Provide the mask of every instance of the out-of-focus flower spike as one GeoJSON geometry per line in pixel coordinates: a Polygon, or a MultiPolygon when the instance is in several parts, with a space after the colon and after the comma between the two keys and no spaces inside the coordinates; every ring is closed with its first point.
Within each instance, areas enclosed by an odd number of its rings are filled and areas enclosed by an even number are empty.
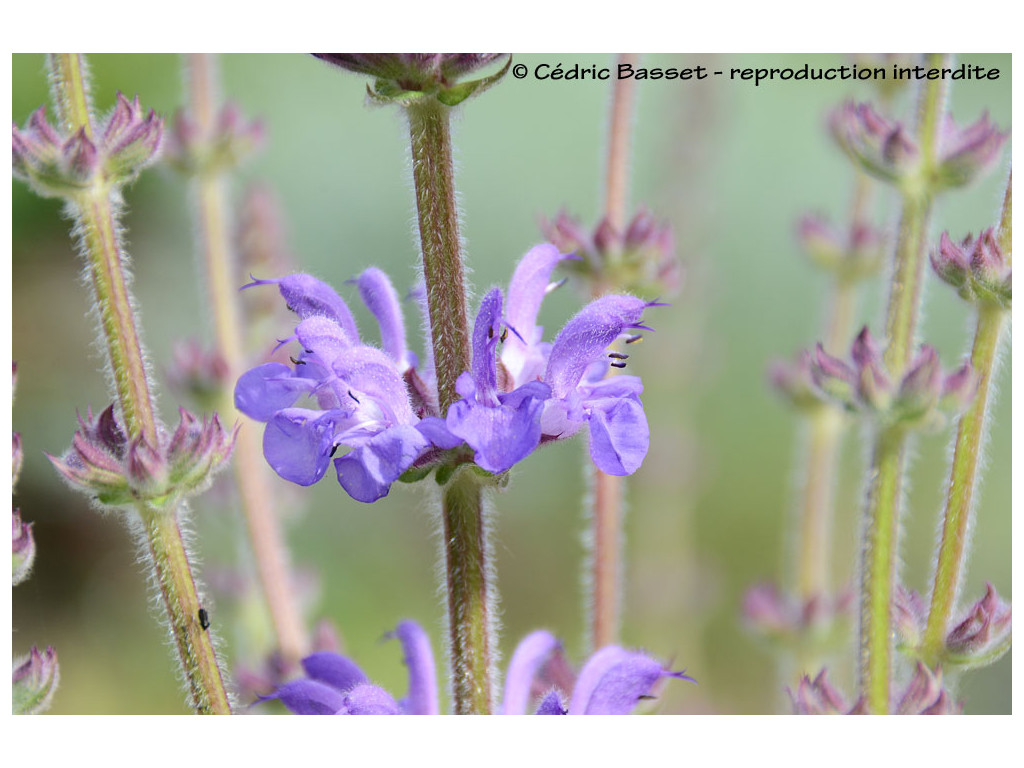
{"type": "Polygon", "coordinates": [[[977,304],[998,306],[1007,309],[1012,308],[1012,270],[1003,253],[994,229],[988,228],[975,240],[970,234],[959,244],[953,242],[946,231],[941,235],[939,247],[930,254],[932,266],[939,277],[955,288],[962,298],[977,304]]]}
{"type": "Polygon", "coordinates": [[[804,349],[798,356],[795,362],[783,361],[774,361],[769,370],[769,379],[774,388],[799,410],[806,411],[814,410],[822,405],[823,401],[821,393],[815,384],[815,380],[812,374],[812,353],[804,349]]]}
{"type": "Polygon", "coordinates": [[[14,660],[12,674],[13,713],[18,714],[40,714],[50,707],[53,696],[59,684],[59,666],[56,651],[50,646],[42,653],[34,645],[28,655],[14,660]]]}

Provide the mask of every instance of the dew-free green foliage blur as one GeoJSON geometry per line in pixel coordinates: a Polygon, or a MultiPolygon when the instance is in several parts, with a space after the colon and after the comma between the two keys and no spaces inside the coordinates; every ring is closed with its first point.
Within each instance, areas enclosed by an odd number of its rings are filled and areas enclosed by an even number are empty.
{"type": "MultiPolygon", "coordinates": [[[[797,418],[767,385],[766,366],[818,341],[828,281],[795,247],[795,222],[807,210],[846,221],[854,172],[824,129],[827,111],[848,98],[871,98],[869,82],[745,82],[713,79],[639,83],[630,199],[673,223],[686,275],[684,291],[648,317],[655,329],[630,357],[630,369],[643,377],[652,438],[646,463],[630,480],[623,640],[686,668],[700,685],[669,685],[657,711],[735,713],[788,711],[785,695],[770,652],[744,630],[739,612],[746,587],[784,573],[797,418]]],[[[38,552],[33,576],[13,591],[14,651],[54,644],[60,656],[61,678],[53,713],[186,713],[173,658],[130,537],[113,515],[100,515],[61,483],[43,453],[62,454],[76,426],[75,413],[110,404],[87,297],[58,202],[38,198],[13,181],[13,348],[19,376],[12,417],[26,456],[14,503],[34,526],[38,552]]],[[[234,55],[221,58],[225,95],[266,122],[269,144],[242,171],[235,190],[256,179],[269,183],[282,204],[293,265],[338,286],[372,263],[388,271],[400,292],[413,285],[418,257],[406,130],[398,110],[367,107],[364,80],[303,55],[234,55]]],[[[457,175],[474,300],[493,284],[505,285],[518,258],[541,238],[536,220],[565,208],[592,225],[601,214],[609,82],[509,78],[461,107],[455,125],[457,175]]],[[[400,692],[406,686],[398,643],[379,641],[402,618],[416,619],[431,632],[440,662],[443,605],[436,572],[438,544],[424,487],[397,485],[388,498],[369,506],[353,501],[330,479],[304,490],[277,481],[294,565],[311,575],[310,616],[334,621],[346,647],[375,681],[400,692]]],[[[584,442],[548,446],[515,468],[509,488],[496,497],[496,548],[505,655],[531,629],[546,627],[565,639],[571,658],[582,655],[583,617],[580,583],[584,442]]],[[[127,189],[127,239],[144,334],[165,420],[173,420],[178,397],[166,384],[173,342],[192,336],[212,344],[195,258],[185,181],[161,166],[127,189]]],[[[980,598],[986,579],[1010,600],[1010,368],[1008,347],[996,383],[997,397],[963,602],[980,598]]],[[[926,593],[948,459],[949,431],[917,440],[904,527],[904,582],[926,593]]],[[[94,103],[106,111],[120,90],[169,117],[182,101],[181,61],[173,55],[91,56],[94,103]]],[[[193,504],[192,542],[208,582],[233,569],[250,572],[242,522],[225,482],[193,504]]],[[[936,346],[945,365],[957,365],[969,348],[972,319],[968,306],[929,273],[920,339],[936,346]]],[[[861,430],[851,429],[844,446],[833,578],[849,579],[855,567],[865,448],[861,430]]],[[[978,184],[940,198],[932,239],[946,228],[955,239],[996,224],[1009,149],[999,170],[978,184]]],[[[1000,79],[954,83],[950,108],[959,121],[975,121],[985,109],[1003,130],[1010,122],[1010,56],[962,54],[957,61],[1000,68],[1000,79]]],[[[966,675],[959,691],[969,714],[1010,712],[1010,655],[991,668],[966,675]]],[[[244,603],[217,592],[209,614],[229,664],[257,644],[244,603]]],[[[841,65],[842,56],[650,55],[648,65],[730,67],[841,65]]],[[[20,125],[48,96],[41,54],[13,58],[13,119],[20,125]]],[[[582,305],[583,297],[566,287],[547,298],[540,318],[552,333],[582,305]]],[[[871,283],[855,322],[882,334],[883,275],[871,283]]],[[[516,63],[610,66],[612,55],[517,55],[516,63]]],[[[897,214],[892,195],[877,196],[876,218],[892,232],[897,214]]],[[[833,679],[848,685],[854,667],[850,656],[831,670],[833,679]]],[[[896,106],[906,116],[912,94],[906,89],[896,106]]]]}

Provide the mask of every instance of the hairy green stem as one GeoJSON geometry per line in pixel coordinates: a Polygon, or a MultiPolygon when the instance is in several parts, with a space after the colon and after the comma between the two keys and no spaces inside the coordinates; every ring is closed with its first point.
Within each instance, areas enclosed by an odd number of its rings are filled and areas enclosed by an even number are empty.
{"type": "Polygon", "coordinates": [[[494,631],[492,609],[496,600],[492,574],[488,564],[491,556],[488,526],[484,510],[484,488],[474,470],[467,466],[458,470],[442,491],[442,510],[450,641],[449,651],[452,674],[454,709],[456,714],[488,714],[492,713],[494,680],[493,657],[494,631]]]}
{"type": "MultiPolygon", "coordinates": [[[[280,652],[287,663],[296,665],[307,651],[307,641],[297,606],[281,526],[272,506],[273,499],[267,465],[262,455],[260,432],[250,423],[242,423],[236,438],[233,463],[235,483],[239,492],[260,585],[280,652]]],[[[202,266],[206,279],[207,294],[212,311],[217,349],[227,366],[229,382],[234,382],[244,371],[245,363],[240,302],[238,298],[239,272],[231,235],[227,172],[218,167],[197,173],[191,181],[202,266]]],[[[215,63],[211,54],[189,54],[187,70],[188,109],[201,141],[213,141],[216,128],[218,93],[215,63]]],[[[227,424],[239,419],[229,388],[221,394],[218,410],[227,424]]]]}
{"type": "Polygon", "coordinates": [[[457,204],[455,192],[449,108],[430,96],[413,101],[406,110],[409,121],[413,170],[423,268],[430,321],[435,368],[437,376],[440,416],[444,417],[449,406],[460,398],[454,388],[457,377],[470,366],[466,296],[457,204]]]}
{"type": "MultiPolygon", "coordinates": [[[[959,419],[935,570],[929,611],[921,649],[922,661],[934,668],[940,663],[951,618],[960,588],[967,557],[967,545],[978,480],[978,469],[987,435],[990,384],[997,366],[999,350],[1009,312],[995,305],[979,304],[971,361],[978,380],[977,392],[974,400],[959,419]]],[[[1012,201],[1011,185],[1009,179],[997,239],[1008,264],[1012,262],[1011,245],[1012,223],[1011,219],[1012,201]]]]}
{"type": "MultiPolygon", "coordinates": [[[[450,109],[431,97],[422,97],[407,106],[422,259],[441,417],[458,398],[454,382],[471,365],[466,298],[454,181],[450,127],[450,109]]],[[[464,468],[455,472],[442,491],[442,515],[449,624],[449,655],[455,714],[490,714],[494,682],[492,610],[498,599],[490,578],[490,541],[484,513],[483,486],[470,469],[464,468]]]]}
{"type": "MultiPolygon", "coordinates": [[[[860,654],[860,685],[868,711],[877,714],[889,713],[891,704],[893,618],[891,609],[898,569],[901,493],[906,454],[906,432],[881,425],[875,437],[868,474],[869,483],[865,513],[862,551],[859,642],[860,654]]],[[[926,239],[932,203],[930,182],[936,160],[937,136],[944,107],[947,83],[939,80],[925,82],[919,97],[916,136],[922,159],[916,178],[902,187],[902,209],[893,267],[886,325],[885,366],[890,377],[898,381],[905,371],[911,355],[916,333],[925,260],[926,239]]],[[[941,55],[928,55],[928,67],[941,67],[946,58],[941,55]]]]}
{"type": "MultiPolygon", "coordinates": [[[[117,190],[99,182],[70,201],[80,235],[107,348],[120,409],[130,438],[141,437],[151,446],[158,447],[158,428],[125,269],[116,215],[117,190]]],[[[231,714],[230,705],[209,633],[200,624],[198,613],[201,605],[177,518],[177,509],[161,512],[139,504],[138,511],[143,524],[155,580],[167,613],[170,628],[195,709],[199,714],[231,714]]],[[[94,132],[82,56],[75,54],[52,54],[48,58],[59,118],[65,130],[94,132]]]]}

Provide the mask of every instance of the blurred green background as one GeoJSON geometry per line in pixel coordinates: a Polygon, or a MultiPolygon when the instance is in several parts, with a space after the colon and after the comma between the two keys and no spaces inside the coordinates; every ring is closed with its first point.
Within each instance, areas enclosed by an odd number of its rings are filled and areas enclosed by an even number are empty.
{"type": "MultiPolygon", "coordinates": [[[[854,172],[824,130],[827,111],[848,98],[871,98],[868,82],[745,82],[712,79],[639,83],[631,199],[673,223],[687,278],[683,293],[649,317],[656,329],[631,359],[631,369],[643,376],[653,444],[645,464],[630,481],[624,640],[687,668],[700,685],[668,685],[660,706],[663,712],[765,713],[785,710],[783,688],[770,653],[741,624],[743,591],[784,570],[796,440],[796,418],[766,384],[767,366],[817,341],[828,281],[796,250],[794,224],[806,210],[845,220],[854,172]]],[[[20,373],[12,417],[27,456],[13,502],[34,525],[38,554],[33,577],[13,591],[14,650],[52,644],[59,652],[62,679],[52,713],[184,713],[187,709],[133,542],[115,516],[101,516],[60,482],[43,453],[63,453],[76,426],[75,413],[109,404],[87,299],[60,207],[13,181],[13,349],[20,373]]],[[[405,127],[398,111],[365,106],[365,81],[303,55],[230,55],[222,58],[224,93],[268,126],[269,146],[241,172],[240,183],[265,179],[280,198],[295,264],[338,287],[371,263],[383,267],[403,292],[415,278],[413,199],[405,127]]],[[[466,248],[477,297],[491,284],[505,285],[518,258],[541,238],[536,221],[564,207],[592,225],[600,215],[610,83],[507,79],[460,110],[454,129],[466,248]]],[[[406,679],[397,644],[379,639],[405,616],[430,630],[441,662],[442,606],[436,574],[437,537],[422,488],[402,486],[371,507],[351,501],[329,477],[312,489],[281,494],[294,564],[316,575],[320,589],[310,617],[332,619],[351,653],[375,680],[402,693],[406,679]]],[[[583,631],[580,581],[584,440],[547,447],[518,466],[508,489],[495,498],[503,654],[530,630],[546,626],[565,639],[571,659],[580,659],[583,631]]],[[[166,420],[178,404],[165,381],[173,342],[189,336],[209,341],[209,312],[198,288],[186,184],[169,169],[147,172],[127,193],[127,234],[143,326],[166,420]]],[[[1010,599],[1010,368],[1008,347],[997,383],[998,397],[965,595],[976,600],[987,579],[1010,599]]],[[[917,441],[904,528],[905,583],[925,592],[947,464],[948,431],[917,441]]],[[[119,89],[169,117],[182,101],[180,59],[172,55],[91,56],[95,105],[105,112],[119,89]]],[[[194,503],[195,549],[211,574],[238,567],[247,558],[240,518],[228,494],[215,490],[194,503]]],[[[969,347],[971,315],[952,291],[928,274],[921,338],[937,347],[946,366],[957,363],[969,347]]],[[[854,428],[845,444],[834,561],[836,579],[848,579],[855,568],[864,441],[854,428]]],[[[957,60],[1001,69],[999,80],[955,83],[950,108],[959,122],[976,120],[985,109],[1004,130],[1010,122],[1010,57],[964,54],[957,60]]],[[[959,237],[995,223],[1009,149],[1000,170],[974,187],[941,198],[933,229],[959,237]]],[[[970,713],[1010,712],[1010,656],[991,668],[968,675],[959,689],[970,713]]],[[[728,67],[841,65],[845,57],[793,55],[650,56],[648,65],[728,67]]],[[[13,59],[13,117],[20,126],[47,97],[42,55],[15,55],[13,59]]],[[[243,612],[233,596],[216,594],[211,616],[230,664],[252,643],[233,618],[243,612]]],[[[550,336],[580,305],[580,296],[564,289],[548,298],[541,314],[550,336]]],[[[858,308],[858,320],[879,333],[885,292],[876,280],[858,308]]],[[[521,55],[516,62],[609,65],[612,55],[521,55]]],[[[877,219],[892,229],[897,213],[891,196],[878,195],[877,219]]],[[[850,655],[833,665],[833,678],[850,680],[850,655]]],[[[910,93],[903,93],[896,108],[906,115],[910,93]]]]}

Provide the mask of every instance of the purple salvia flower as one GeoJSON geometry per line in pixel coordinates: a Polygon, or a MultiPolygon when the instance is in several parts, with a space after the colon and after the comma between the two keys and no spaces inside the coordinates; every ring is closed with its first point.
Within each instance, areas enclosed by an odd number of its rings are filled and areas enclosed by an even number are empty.
{"type": "Polygon", "coordinates": [[[552,397],[546,406],[542,421],[543,434],[555,437],[570,436],[586,424],[590,432],[590,452],[596,466],[608,475],[631,475],[642,463],[649,445],[649,430],[640,397],[643,387],[639,378],[625,375],[603,380],[609,364],[602,358],[611,343],[631,329],[649,329],[640,323],[644,308],[657,305],[634,297],[610,295],[592,302],[566,324],[552,345],[544,380],[552,388],[552,397]]]}
{"type": "Polygon", "coordinates": [[[339,482],[354,499],[368,503],[388,495],[391,484],[433,445],[448,448],[458,445],[437,417],[420,418],[412,408],[402,368],[415,359],[407,354],[396,297],[384,276],[364,273],[361,277],[364,297],[381,324],[386,351],[362,344],[348,305],[330,286],[308,275],[292,275],[279,280],[255,281],[252,285],[276,283],[283,297],[300,319],[293,338],[303,347],[294,369],[279,363],[266,363],[240,376],[235,392],[236,407],[248,416],[267,423],[263,441],[264,454],[272,468],[284,479],[302,485],[311,485],[323,478],[339,446],[348,446],[352,451],[333,460],[339,482]],[[304,395],[314,398],[319,409],[295,406],[304,395]]]}
{"type": "Polygon", "coordinates": [[[539,381],[529,381],[510,393],[498,392],[496,349],[502,335],[502,298],[501,290],[494,288],[484,297],[476,318],[472,340],[473,351],[472,372],[462,373],[456,383],[456,389],[463,399],[450,406],[446,419],[448,432],[464,440],[475,450],[475,462],[483,468],[494,473],[504,472],[531,453],[539,444],[541,433],[540,416],[551,388],[539,381]]]}
{"type": "MultiPolygon", "coordinates": [[[[294,714],[439,714],[439,708],[434,661],[427,635],[416,622],[406,620],[388,637],[397,637],[401,643],[409,676],[409,689],[406,697],[397,702],[387,691],[370,683],[360,668],[348,658],[336,653],[322,652],[306,657],[301,663],[308,677],[284,683],[268,696],[261,697],[257,702],[278,699],[294,714]]],[[[608,646],[592,656],[584,666],[573,688],[569,708],[562,705],[562,693],[555,688],[546,693],[536,709],[536,714],[629,714],[644,698],[649,698],[661,680],[668,677],[694,681],[682,672],[670,672],[659,662],[639,652],[608,646]]],[[[504,714],[525,714],[530,707],[532,687],[541,669],[562,646],[551,633],[541,630],[528,635],[517,647],[508,670],[503,704],[498,710],[504,714]]]]}
{"type": "Polygon", "coordinates": [[[541,336],[544,329],[535,322],[543,299],[549,290],[551,274],[560,261],[569,257],[550,244],[543,244],[534,247],[521,259],[509,284],[506,320],[512,332],[506,340],[501,355],[501,361],[517,386],[543,374],[547,352],[551,345],[542,345],[541,336]]]}

